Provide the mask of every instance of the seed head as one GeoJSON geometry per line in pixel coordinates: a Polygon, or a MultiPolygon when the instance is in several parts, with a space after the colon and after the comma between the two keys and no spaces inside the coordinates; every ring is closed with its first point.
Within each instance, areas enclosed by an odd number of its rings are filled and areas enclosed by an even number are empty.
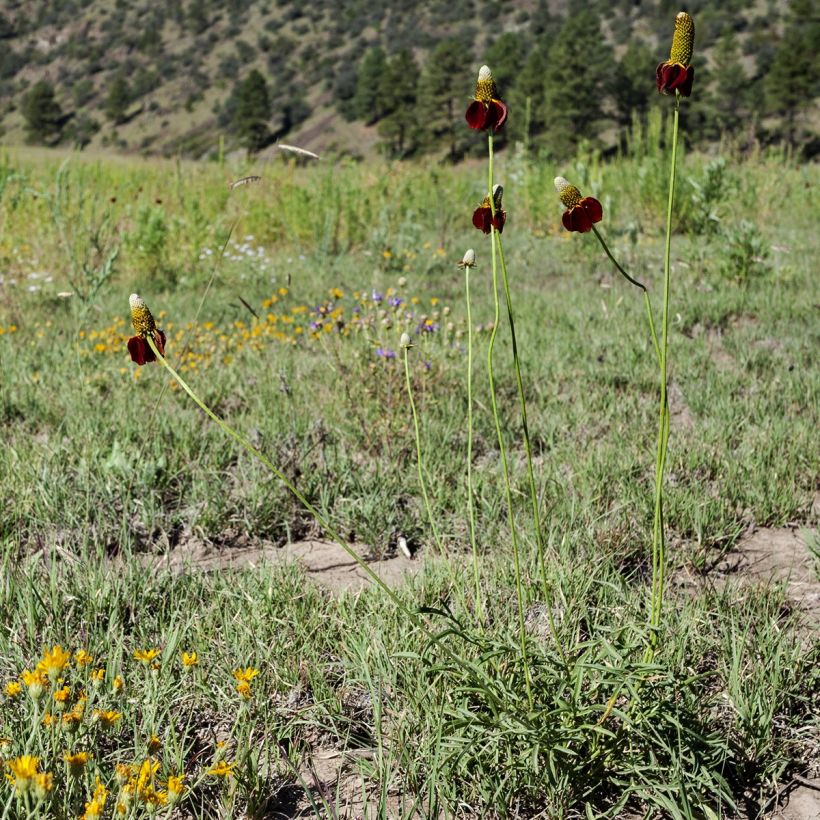
{"type": "Polygon", "coordinates": [[[137,293],[132,293],[129,298],[129,302],[131,315],[132,324],[136,333],[143,338],[156,333],[157,329],[153,315],[144,300],[137,293]]]}
{"type": "Polygon", "coordinates": [[[675,26],[670,54],[670,62],[677,63],[687,67],[691,64],[693,52],[695,32],[694,22],[692,18],[688,13],[681,11],[676,15],[675,26]]]}
{"type": "Polygon", "coordinates": [[[407,349],[412,348],[413,345],[410,337],[407,332],[403,332],[400,338],[400,347],[403,349],[407,349]]]}
{"type": "Polygon", "coordinates": [[[475,99],[481,102],[488,103],[497,98],[498,94],[495,82],[488,66],[484,65],[479,70],[475,93],[475,99]]]}
{"type": "Polygon", "coordinates": [[[573,208],[579,204],[582,198],[581,194],[578,188],[570,183],[564,178],[559,176],[555,178],[554,183],[555,187],[564,206],[569,209],[573,208]]]}

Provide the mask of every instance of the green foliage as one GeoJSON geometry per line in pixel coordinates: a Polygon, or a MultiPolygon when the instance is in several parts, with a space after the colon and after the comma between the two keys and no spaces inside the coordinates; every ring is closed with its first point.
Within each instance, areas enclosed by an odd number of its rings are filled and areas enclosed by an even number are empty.
{"type": "Polygon", "coordinates": [[[727,279],[740,283],[746,283],[750,278],[765,277],[771,270],[767,262],[770,252],[769,246],[756,225],[751,221],[743,219],[735,226],[725,229],[721,237],[721,248],[718,264],[719,271],[727,279]]]}
{"type": "Polygon", "coordinates": [[[125,243],[138,270],[150,279],[163,276],[163,285],[173,284],[173,279],[166,276],[169,272],[167,247],[169,231],[165,211],[161,206],[143,204],[138,209],[133,229],[126,234],[125,243]]]}
{"type": "Polygon", "coordinates": [[[30,142],[53,144],[59,141],[62,133],[63,125],[63,114],[62,109],[56,99],[53,86],[45,80],[40,80],[30,90],[23,101],[22,112],[25,120],[27,137],[30,142]]]}
{"type": "Polygon", "coordinates": [[[598,143],[597,124],[602,115],[602,104],[614,61],[610,47],[606,45],[601,36],[599,19],[592,10],[586,8],[569,16],[549,51],[543,100],[545,128],[544,141],[550,150],[562,158],[574,152],[581,142],[598,143]]]}
{"type": "Polygon", "coordinates": [[[104,105],[106,116],[115,124],[121,124],[125,121],[127,112],[132,100],[132,96],[129,84],[125,77],[121,74],[118,74],[113,81],[106,96],[104,105]]]}
{"type": "Polygon", "coordinates": [[[379,133],[384,142],[388,155],[394,158],[402,158],[413,153],[420,138],[422,126],[418,121],[420,109],[416,102],[419,83],[419,69],[410,51],[402,50],[390,59],[379,84],[379,106],[383,113],[379,126],[379,133]]]}
{"type": "Polygon", "coordinates": [[[243,145],[253,154],[266,145],[269,139],[269,122],[271,111],[271,102],[267,82],[258,70],[254,69],[238,85],[235,92],[236,104],[232,119],[232,127],[243,145]]]}
{"type": "Polygon", "coordinates": [[[380,98],[382,86],[387,68],[387,62],[384,50],[380,46],[369,50],[364,56],[359,66],[356,81],[356,89],[352,101],[352,108],[357,118],[362,120],[369,124],[376,122],[381,118],[383,111],[380,98]]]}

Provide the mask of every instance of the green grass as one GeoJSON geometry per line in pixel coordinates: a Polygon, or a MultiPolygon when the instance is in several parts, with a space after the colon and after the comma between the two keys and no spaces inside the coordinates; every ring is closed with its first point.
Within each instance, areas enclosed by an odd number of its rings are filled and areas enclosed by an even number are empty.
{"type": "MultiPolygon", "coordinates": [[[[504,248],[512,288],[556,625],[566,660],[553,642],[541,596],[507,325],[500,326],[496,379],[513,472],[514,513],[523,545],[529,657],[535,708],[528,707],[521,664],[509,532],[484,363],[492,305],[488,240],[469,226],[483,193],[481,167],[268,165],[261,184],[228,191],[226,183],[256,168],[74,158],[59,176],[60,159],[36,151],[0,159],[0,361],[2,616],[0,676],[12,681],[54,643],[91,652],[107,679],[93,695],[87,668],[67,672],[69,685],[124,715],[112,731],[86,720],[74,738],[40,727],[26,694],[0,701],[0,756],[38,755],[62,784],[62,750],[86,747],[95,754],[82,781],[54,793],[50,810],[57,819],[80,815],[98,772],[115,800],[114,763],[145,760],[152,731],[162,740],[157,785],[169,774],[186,773],[190,816],[273,816],[310,786],[316,817],[343,815],[349,788],[316,790],[310,772],[328,751],[342,752],[374,816],[619,816],[728,817],[766,802],[777,783],[817,765],[818,659],[816,637],[780,589],[703,583],[690,592],[671,584],[653,666],[641,664],[649,591],[657,374],[640,294],[623,283],[590,236],[562,234],[552,179],[559,172],[605,204],[603,230],[614,252],[660,303],[665,166],[647,147],[614,162],[583,156],[567,169],[504,156],[495,174],[506,190],[504,248]],[[157,366],[134,367],[125,350],[128,294],[137,290],[164,319],[171,361],[210,406],[265,453],[344,536],[382,557],[399,531],[418,552],[421,573],[398,592],[406,609],[424,608],[424,629],[378,590],[333,595],[316,588],[294,567],[179,574],[148,569],[146,558],[198,537],[228,547],[320,535],[314,522],[266,470],[211,424],[157,366]],[[466,335],[462,274],[454,264],[473,246],[480,266],[471,273],[475,335],[475,490],[484,620],[475,621],[463,459],[466,448],[466,335]],[[414,329],[423,313],[439,330],[415,337],[410,360],[430,502],[450,562],[437,559],[416,476],[415,441],[399,346],[402,329],[414,329]],[[343,310],[348,332],[311,335],[305,313],[331,297],[343,310]],[[236,692],[232,669],[259,668],[248,702],[236,692]],[[131,658],[135,649],[160,647],[160,668],[153,673],[131,658]],[[228,253],[197,316],[213,264],[235,221],[228,253]],[[237,765],[226,784],[206,774],[219,754],[237,765]],[[372,289],[406,299],[399,312],[372,301],[372,289]],[[178,653],[195,649],[201,661],[193,673],[182,668],[178,653]],[[373,324],[352,329],[355,305],[373,324]],[[123,694],[110,691],[117,674],[126,679],[123,694]],[[396,360],[376,356],[378,346],[396,351],[396,360]]],[[[749,525],[812,524],[817,418],[816,170],[773,155],[729,161],[723,170],[691,154],[682,159],[673,258],[670,354],[673,396],[666,504],[672,575],[708,573],[749,525]],[[757,226],[755,260],[737,233],[744,219],[757,226]],[[719,196],[703,199],[709,175],[722,174],[719,196]]],[[[9,784],[1,795],[7,817],[22,816],[9,784]]]]}

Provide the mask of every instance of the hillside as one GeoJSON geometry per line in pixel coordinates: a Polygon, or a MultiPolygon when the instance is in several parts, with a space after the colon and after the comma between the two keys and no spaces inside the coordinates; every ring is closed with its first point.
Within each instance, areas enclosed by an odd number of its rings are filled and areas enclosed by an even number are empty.
{"type": "MultiPolygon", "coordinates": [[[[161,5],[144,0],[7,0],[0,8],[0,140],[5,143],[36,142],[122,151],[199,157],[216,153],[221,139],[226,150],[247,146],[257,150],[281,138],[315,150],[366,155],[377,148],[395,157],[434,152],[461,158],[469,149],[454,132],[480,63],[491,63],[506,99],[519,114],[510,125],[510,138],[546,147],[555,154],[570,153],[582,139],[605,149],[613,147],[634,116],[656,103],[653,66],[666,56],[676,6],[663,1],[592,3],[568,16],[564,0],[428,0],[409,5],[385,0],[316,0],[169,0],[161,5]],[[252,112],[250,132],[237,120],[244,100],[252,112]],[[256,70],[261,78],[252,94],[241,86],[256,70]]],[[[697,21],[697,90],[690,107],[704,141],[730,133],[743,140],[787,141],[813,155],[817,144],[812,117],[818,97],[810,78],[817,75],[820,27],[815,1],[746,3],[708,1],[687,4],[697,21]]]]}

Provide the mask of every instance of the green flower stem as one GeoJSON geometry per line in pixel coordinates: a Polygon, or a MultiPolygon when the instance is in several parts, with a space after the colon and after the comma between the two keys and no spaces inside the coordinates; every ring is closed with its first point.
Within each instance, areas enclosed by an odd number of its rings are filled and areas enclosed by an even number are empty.
{"type": "Polygon", "coordinates": [[[663,484],[669,434],[668,386],[668,335],[671,270],[671,240],[676,171],[680,100],[680,94],[676,90],[672,138],[671,164],[667,208],[664,267],[664,284],[662,322],[662,335],[660,349],[660,368],[661,374],[656,473],[655,506],[653,528],[653,577],[650,619],[650,645],[647,652],[648,660],[652,659],[658,638],[658,630],[662,616],[665,564],[665,544],[663,502],[663,484]]]}
{"type": "Polygon", "coordinates": [[[661,354],[653,318],[653,314],[651,304],[646,287],[640,282],[630,276],[614,257],[609,248],[605,240],[594,225],[592,225],[592,230],[612,263],[618,271],[623,276],[632,284],[642,290],[646,309],[649,328],[658,361],[661,362],[661,354]]]}
{"type": "Polygon", "coordinates": [[[425,482],[420,437],[420,427],[411,384],[408,354],[409,346],[405,345],[403,349],[403,354],[406,386],[414,424],[417,464],[419,482],[429,522],[439,554],[444,555],[442,544],[439,536],[430,504],[425,482]]]}
{"type": "Polygon", "coordinates": [[[470,292],[470,265],[465,265],[465,279],[467,326],[467,413],[468,426],[467,437],[466,472],[469,530],[473,561],[476,617],[480,623],[482,619],[482,609],[476,533],[475,510],[474,505],[472,475],[473,443],[473,397],[472,392],[473,364],[473,335],[470,292]]]}
{"type": "MultiPolygon", "coordinates": [[[[520,645],[525,674],[525,685],[530,708],[533,706],[529,667],[526,648],[526,634],[524,616],[524,600],[517,532],[514,519],[513,500],[506,452],[497,404],[493,362],[494,348],[500,321],[500,305],[498,289],[498,265],[495,238],[496,234],[495,226],[491,224],[491,244],[492,278],[494,301],[494,320],[488,348],[488,372],[491,404],[498,441],[504,481],[509,525],[511,534],[517,595],[520,645]]],[[[491,132],[488,137],[489,162],[488,167],[488,187],[491,209],[494,216],[493,183],[493,137],[491,132]]]]}
{"type": "Polygon", "coordinates": [[[397,606],[417,621],[417,616],[404,606],[395,592],[378,577],[361,557],[346,543],[325,518],[307,499],[291,481],[262,453],[254,447],[246,438],[236,431],[210,409],[197,395],[177,372],[159,352],[150,333],[145,339],[160,362],[207,416],[213,420],[225,433],[234,439],[248,452],[256,458],[278,478],[316,520],[320,525],[345,551],[360,567],[371,580],[384,591],[397,606]]]}

